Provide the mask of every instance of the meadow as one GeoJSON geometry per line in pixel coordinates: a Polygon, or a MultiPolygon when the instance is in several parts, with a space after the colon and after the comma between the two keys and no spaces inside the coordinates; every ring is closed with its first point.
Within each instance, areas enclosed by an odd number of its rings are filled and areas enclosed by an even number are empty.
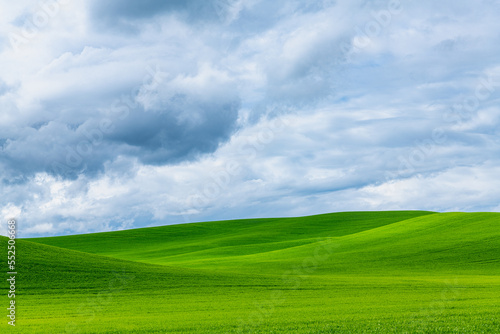
{"type": "MultiPolygon", "coordinates": [[[[4,318],[1,328],[13,333],[495,333],[500,332],[500,213],[439,213],[420,211],[391,211],[387,212],[347,212],[295,218],[254,219],[183,224],[102,233],[17,240],[17,325],[12,329],[4,318]]],[[[6,259],[7,239],[3,236],[0,240],[1,255],[6,259]]],[[[4,293],[3,306],[9,303],[4,293]]],[[[3,280],[2,292],[8,287],[3,280]]]]}

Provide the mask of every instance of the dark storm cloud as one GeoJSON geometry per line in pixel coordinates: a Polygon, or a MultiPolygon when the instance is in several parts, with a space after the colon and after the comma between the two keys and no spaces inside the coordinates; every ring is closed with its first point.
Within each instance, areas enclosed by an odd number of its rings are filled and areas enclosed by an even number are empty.
{"type": "Polygon", "coordinates": [[[126,27],[134,30],[136,23],[157,16],[167,14],[174,14],[182,16],[192,21],[201,20],[210,20],[217,19],[225,2],[220,0],[199,1],[195,0],[144,0],[140,1],[126,0],[112,0],[108,1],[92,1],[90,11],[95,24],[121,28],[126,27]]]}
{"type": "Polygon", "coordinates": [[[28,177],[40,171],[73,179],[82,173],[91,176],[102,170],[105,163],[119,156],[135,157],[145,164],[159,165],[191,160],[202,154],[215,151],[220,142],[227,140],[235,129],[239,106],[239,100],[204,101],[185,95],[175,98],[160,109],[147,111],[139,106],[131,110],[122,105],[107,116],[89,119],[85,123],[74,126],[57,121],[52,121],[33,127],[26,127],[13,132],[8,139],[3,139],[0,160],[7,177],[13,178],[18,174],[28,177]]]}
{"type": "Polygon", "coordinates": [[[122,151],[138,157],[143,163],[157,165],[191,159],[199,154],[215,151],[221,141],[227,140],[235,128],[239,105],[237,100],[207,102],[197,101],[185,95],[175,96],[164,109],[151,111],[137,110],[131,111],[124,121],[118,121],[115,128],[106,138],[124,147],[122,151]]]}

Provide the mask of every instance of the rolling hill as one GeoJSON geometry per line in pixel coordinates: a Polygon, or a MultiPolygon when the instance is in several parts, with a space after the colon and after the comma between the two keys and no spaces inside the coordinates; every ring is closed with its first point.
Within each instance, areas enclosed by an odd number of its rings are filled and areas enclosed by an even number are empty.
{"type": "MultiPolygon", "coordinates": [[[[498,300],[500,296],[500,213],[438,213],[419,211],[395,211],[391,212],[347,212],[295,218],[255,219],[185,224],[92,234],[18,240],[18,293],[19,315],[18,326],[11,332],[28,333],[361,333],[491,333],[500,329],[498,300]]],[[[1,237],[0,247],[5,254],[7,238],[1,237]]]]}
{"type": "Polygon", "coordinates": [[[185,267],[237,271],[252,268],[252,272],[259,271],[266,273],[273,272],[278,268],[285,269],[311,256],[318,245],[327,242],[335,249],[335,256],[319,265],[321,272],[328,273],[341,271],[345,273],[401,271],[401,272],[434,270],[460,272],[481,272],[487,270],[497,273],[500,268],[500,215],[493,213],[436,213],[417,211],[395,212],[364,212],[338,213],[297,218],[266,219],[212,222],[168,226],[113,232],[34,239],[30,241],[79,251],[146,263],[178,266],[185,267]]]}

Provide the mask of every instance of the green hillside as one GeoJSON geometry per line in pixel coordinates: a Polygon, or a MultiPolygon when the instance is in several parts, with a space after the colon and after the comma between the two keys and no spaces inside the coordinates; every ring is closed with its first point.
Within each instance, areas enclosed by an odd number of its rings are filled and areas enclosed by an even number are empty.
{"type": "Polygon", "coordinates": [[[346,212],[294,218],[258,219],[225,221],[185,224],[111,232],[57,237],[30,239],[32,241],[49,245],[130,260],[159,264],[206,259],[226,258],[230,256],[259,255],[266,253],[314,243],[319,239],[347,236],[416,217],[427,216],[434,213],[422,211],[397,211],[395,212],[346,212]]]}
{"type": "MultiPolygon", "coordinates": [[[[127,261],[34,243],[18,239],[16,247],[17,258],[16,293],[16,302],[18,306],[18,317],[16,329],[2,323],[2,328],[21,333],[88,333],[105,332],[116,333],[116,326],[121,328],[120,332],[143,332],[143,328],[150,327],[151,331],[163,332],[175,328],[193,328],[188,319],[200,311],[206,311],[199,305],[210,303],[214,293],[230,305],[235,303],[229,299],[235,292],[249,299],[249,295],[257,291],[281,284],[277,278],[252,275],[221,274],[212,271],[178,268],[127,261]],[[175,315],[168,325],[163,323],[165,314],[175,315]],[[195,289],[196,294],[189,293],[195,289]]],[[[7,238],[0,236],[0,246],[3,255],[7,247],[7,238]]],[[[0,287],[4,290],[9,289],[6,281],[2,280],[0,287]]],[[[5,305],[9,302],[4,294],[1,298],[5,305]]]]}
{"type": "Polygon", "coordinates": [[[35,239],[30,240],[40,243],[128,260],[157,264],[196,268],[236,271],[245,271],[251,268],[253,272],[272,273],[279,268],[283,270],[311,256],[318,244],[327,240],[335,250],[335,256],[319,264],[317,272],[369,273],[408,272],[447,271],[466,273],[481,273],[485,270],[497,274],[500,269],[500,224],[499,215],[494,213],[436,213],[417,211],[395,212],[364,212],[338,213],[298,218],[248,220],[213,222],[169,226],[113,232],[35,239]]]}
{"type": "MultiPolygon", "coordinates": [[[[348,212],[296,218],[260,219],[187,224],[83,235],[18,240],[18,326],[7,330],[22,333],[494,333],[500,328],[500,260],[500,213],[437,213],[418,211],[392,212],[348,212]]],[[[7,238],[0,239],[1,254],[5,254],[7,238]]]]}

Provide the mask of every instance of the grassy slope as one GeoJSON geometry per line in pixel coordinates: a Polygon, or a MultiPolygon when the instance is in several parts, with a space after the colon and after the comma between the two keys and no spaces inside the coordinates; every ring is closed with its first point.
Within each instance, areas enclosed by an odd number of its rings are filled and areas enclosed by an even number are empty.
{"type": "MultiPolygon", "coordinates": [[[[251,220],[180,225],[107,233],[31,240],[38,243],[19,240],[20,325],[17,332],[62,333],[154,333],[177,332],[218,333],[232,332],[287,333],[402,333],[480,333],[495,332],[500,326],[498,319],[500,291],[499,266],[499,214],[435,214],[423,212],[375,212],[371,213],[344,213],[300,218],[251,220]],[[44,243],[114,257],[107,257],[39,244],[44,243]]],[[[0,238],[0,247],[4,253],[6,238],[0,238]]]]}
{"type": "Polygon", "coordinates": [[[123,259],[160,264],[206,258],[211,259],[264,253],[314,243],[320,238],[339,237],[357,233],[412,218],[432,214],[432,212],[418,211],[397,211],[395,212],[347,212],[295,218],[261,219],[226,221],[186,224],[112,232],[47,238],[29,239],[35,242],[91,253],[105,255],[123,259]]]}
{"type": "MultiPolygon", "coordinates": [[[[318,264],[317,272],[327,274],[337,273],[350,274],[399,274],[436,272],[459,274],[500,274],[500,215],[495,213],[447,213],[430,215],[406,220],[353,234],[331,238],[332,247],[335,246],[335,254],[329,259],[318,264]]],[[[318,246],[318,242],[281,250],[244,256],[230,256],[223,258],[209,259],[192,257],[182,262],[170,262],[198,268],[250,268],[264,272],[270,272],[278,268],[285,268],[307,260],[318,246]]]]}
{"type": "MultiPolygon", "coordinates": [[[[251,293],[277,286],[281,282],[275,278],[255,275],[228,275],[211,271],[169,267],[122,260],[39,244],[17,239],[16,249],[17,261],[16,272],[16,302],[18,306],[18,319],[17,328],[8,327],[4,321],[1,327],[10,331],[22,333],[93,333],[120,328],[119,332],[141,332],[144,327],[158,328],[158,332],[170,331],[174,328],[190,327],[190,317],[198,312],[204,313],[206,310],[200,307],[211,301],[214,293],[218,295],[230,305],[234,303],[230,297],[236,293],[249,297],[251,293]],[[176,316],[167,324],[163,324],[165,314],[176,316]]],[[[7,238],[0,236],[0,249],[3,257],[7,246],[7,238]]],[[[3,292],[9,287],[3,279],[0,286],[3,292]]],[[[1,295],[2,305],[7,305],[6,293],[1,295]]]]}
{"type": "Polygon", "coordinates": [[[370,212],[340,213],[298,218],[231,221],[168,226],[155,228],[51,238],[31,239],[36,242],[129,260],[186,267],[236,271],[252,270],[252,272],[273,273],[278,269],[282,271],[311,257],[324,240],[329,240],[336,255],[318,264],[317,273],[396,273],[438,271],[460,273],[481,273],[485,270],[496,275],[500,270],[500,232],[499,215],[494,213],[452,213],[438,214],[426,212],[407,211],[403,212],[370,212]]]}

